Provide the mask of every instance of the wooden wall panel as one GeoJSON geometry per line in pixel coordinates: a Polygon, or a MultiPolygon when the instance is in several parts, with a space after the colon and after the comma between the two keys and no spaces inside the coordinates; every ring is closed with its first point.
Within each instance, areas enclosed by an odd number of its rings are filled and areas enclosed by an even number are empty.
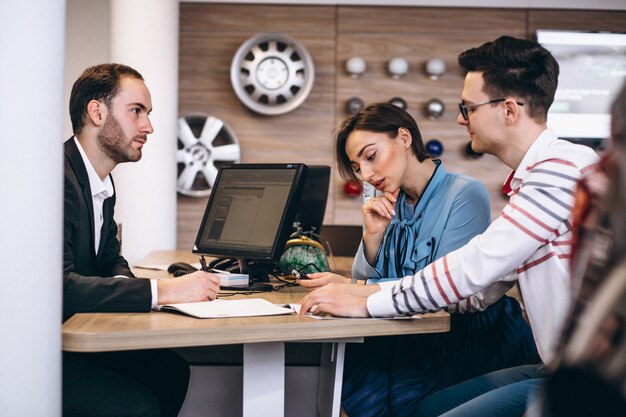
{"type": "MultiPolygon", "coordinates": [[[[180,18],[179,112],[181,116],[198,113],[207,113],[222,119],[235,131],[242,149],[242,162],[303,162],[309,164],[332,164],[330,133],[335,123],[333,107],[335,102],[335,7],[327,7],[204,4],[199,3],[181,3],[180,18]],[[248,38],[259,32],[284,32],[301,42],[312,56],[316,69],[314,86],[307,100],[294,111],[282,116],[264,116],[253,113],[240,103],[232,89],[230,81],[230,66],[232,58],[240,45],[248,38]]],[[[177,247],[191,248],[207,200],[178,196],[178,231],[177,247]]],[[[334,193],[330,196],[326,222],[332,222],[334,193]]]]}
{"type": "MultiPolygon", "coordinates": [[[[526,12],[521,10],[494,10],[417,8],[413,7],[340,7],[338,12],[337,65],[337,120],[345,118],[345,102],[351,97],[359,97],[366,103],[385,102],[396,96],[402,97],[408,104],[408,111],[417,121],[424,140],[437,139],[444,145],[444,152],[441,158],[447,170],[473,176],[484,182],[491,194],[492,216],[498,215],[506,201],[499,191],[509,169],[495,157],[487,156],[474,160],[465,157],[464,149],[469,140],[464,127],[457,125],[458,105],[464,77],[457,63],[459,53],[505,34],[518,37],[526,37],[526,12]],[[387,62],[396,56],[405,58],[409,64],[409,73],[400,79],[392,79],[387,70],[387,62]],[[367,72],[355,80],[344,69],[346,61],[353,56],[361,56],[368,65],[367,72]],[[425,73],[424,68],[427,61],[435,57],[445,60],[447,72],[437,80],[431,80],[425,73]],[[432,97],[444,101],[446,111],[442,117],[436,120],[429,120],[424,114],[424,106],[432,97]]],[[[335,177],[335,190],[337,194],[334,220],[336,224],[352,224],[360,211],[361,200],[348,198],[341,193],[342,182],[335,177]]]]}
{"type": "Polygon", "coordinates": [[[526,13],[523,9],[493,9],[459,8],[407,7],[390,7],[386,6],[372,7],[354,7],[344,6],[338,8],[337,18],[338,22],[338,32],[343,33],[389,33],[413,35],[438,33],[444,36],[455,33],[470,36],[477,33],[482,33],[489,40],[501,35],[516,31],[519,25],[525,26],[526,13]]]}
{"type": "MultiPolygon", "coordinates": [[[[505,34],[531,38],[537,28],[623,31],[626,26],[626,12],[505,9],[389,7],[313,6],[181,3],[180,18],[179,112],[181,116],[198,113],[207,113],[219,117],[233,128],[242,144],[242,162],[284,162],[289,161],[332,165],[333,179],[325,220],[329,224],[360,224],[360,198],[352,199],[345,196],[334,166],[332,131],[345,117],[345,101],[354,95],[369,103],[386,101],[395,96],[403,97],[408,102],[408,110],[417,120],[425,141],[437,137],[444,145],[443,162],[448,170],[472,175],[484,182],[490,191],[492,200],[492,217],[497,216],[506,201],[499,189],[509,170],[496,158],[488,155],[476,160],[465,158],[463,150],[469,140],[464,128],[456,124],[457,108],[464,78],[456,62],[459,53],[505,34]],[[260,116],[248,110],[238,101],[231,87],[229,73],[231,59],[239,46],[252,35],[268,31],[284,32],[294,37],[307,48],[316,65],[315,85],[307,101],[293,112],[280,116],[260,116]],[[387,62],[396,55],[405,58],[410,64],[409,74],[399,80],[392,79],[386,71],[387,62]],[[434,56],[443,59],[449,69],[439,80],[431,80],[424,73],[425,62],[434,56]],[[367,73],[357,79],[351,78],[344,69],[346,60],[352,56],[362,56],[368,64],[367,73]],[[440,119],[428,121],[423,112],[424,104],[431,98],[440,98],[448,109],[440,119]]],[[[191,248],[207,200],[178,196],[178,248],[191,248]]]]}

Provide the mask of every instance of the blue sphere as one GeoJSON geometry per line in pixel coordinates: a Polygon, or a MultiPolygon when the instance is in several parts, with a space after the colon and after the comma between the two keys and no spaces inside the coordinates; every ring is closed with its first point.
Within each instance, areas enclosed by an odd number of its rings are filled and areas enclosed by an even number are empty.
{"type": "Polygon", "coordinates": [[[436,157],[441,156],[444,150],[443,144],[438,140],[436,139],[432,139],[426,143],[426,149],[431,156],[436,157]]]}

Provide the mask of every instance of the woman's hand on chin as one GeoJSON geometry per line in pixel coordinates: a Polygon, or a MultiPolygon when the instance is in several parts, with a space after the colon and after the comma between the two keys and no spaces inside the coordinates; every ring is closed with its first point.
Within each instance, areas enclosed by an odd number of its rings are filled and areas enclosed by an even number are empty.
{"type": "Polygon", "coordinates": [[[393,192],[386,192],[380,196],[372,198],[363,205],[362,209],[363,219],[365,227],[365,232],[369,234],[374,235],[383,233],[390,222],[392,217],[396,215],[395,206],[400,189],[398,189],[392,193],[393,192]]]}

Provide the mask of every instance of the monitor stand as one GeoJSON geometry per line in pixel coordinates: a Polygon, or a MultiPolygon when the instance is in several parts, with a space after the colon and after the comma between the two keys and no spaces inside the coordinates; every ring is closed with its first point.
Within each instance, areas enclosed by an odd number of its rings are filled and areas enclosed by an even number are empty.
{"type": "Polygon", "coordinates": [[[242,258],[237,258],[237,259],[239,266],[239,272],[242,274],[249,274],[249,268],[248,261],[242,258]]]}
{"type": "Polygon", "coordinates": [[[243,258],[237,258],[239,266],[240,273],[249,275],[249,290],[258,291],[271,291],[273,287],[269,282],[268,272],[262,263],[258,262],[251,268],[249,262],[243,258]]]}

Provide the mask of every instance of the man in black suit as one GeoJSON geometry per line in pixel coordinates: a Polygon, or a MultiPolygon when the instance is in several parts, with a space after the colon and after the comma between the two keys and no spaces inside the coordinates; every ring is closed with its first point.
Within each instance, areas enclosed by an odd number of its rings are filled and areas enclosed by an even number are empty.
{"type": "MultiPolygon", "coordinates": [[[[175,302],[191,302],[215,299],[219,290],[219,277],[200,271],[173,280],[152,280],[135,278],[126,261],[119,253],[120,245],[117,236],[117,226],[114,220],[115,191],[110,173],[118,163],[138,161],[142,155],[142,149],[153,130],[149,117],[152,107],[150,94],[140,74],[132,68],[117,64],[103,64],[86,69],[73,86],[70,99],[70,111],[74,134],[65,144],[64,279],[63,320],[78,312],[147,312],[158,305],[175,302]]],[[[153,350],[89,354],[63,353],[63,404],[65,416],[176,416],[185,399],[190,369],[184,360],[169,350],[153,350]]]]}

